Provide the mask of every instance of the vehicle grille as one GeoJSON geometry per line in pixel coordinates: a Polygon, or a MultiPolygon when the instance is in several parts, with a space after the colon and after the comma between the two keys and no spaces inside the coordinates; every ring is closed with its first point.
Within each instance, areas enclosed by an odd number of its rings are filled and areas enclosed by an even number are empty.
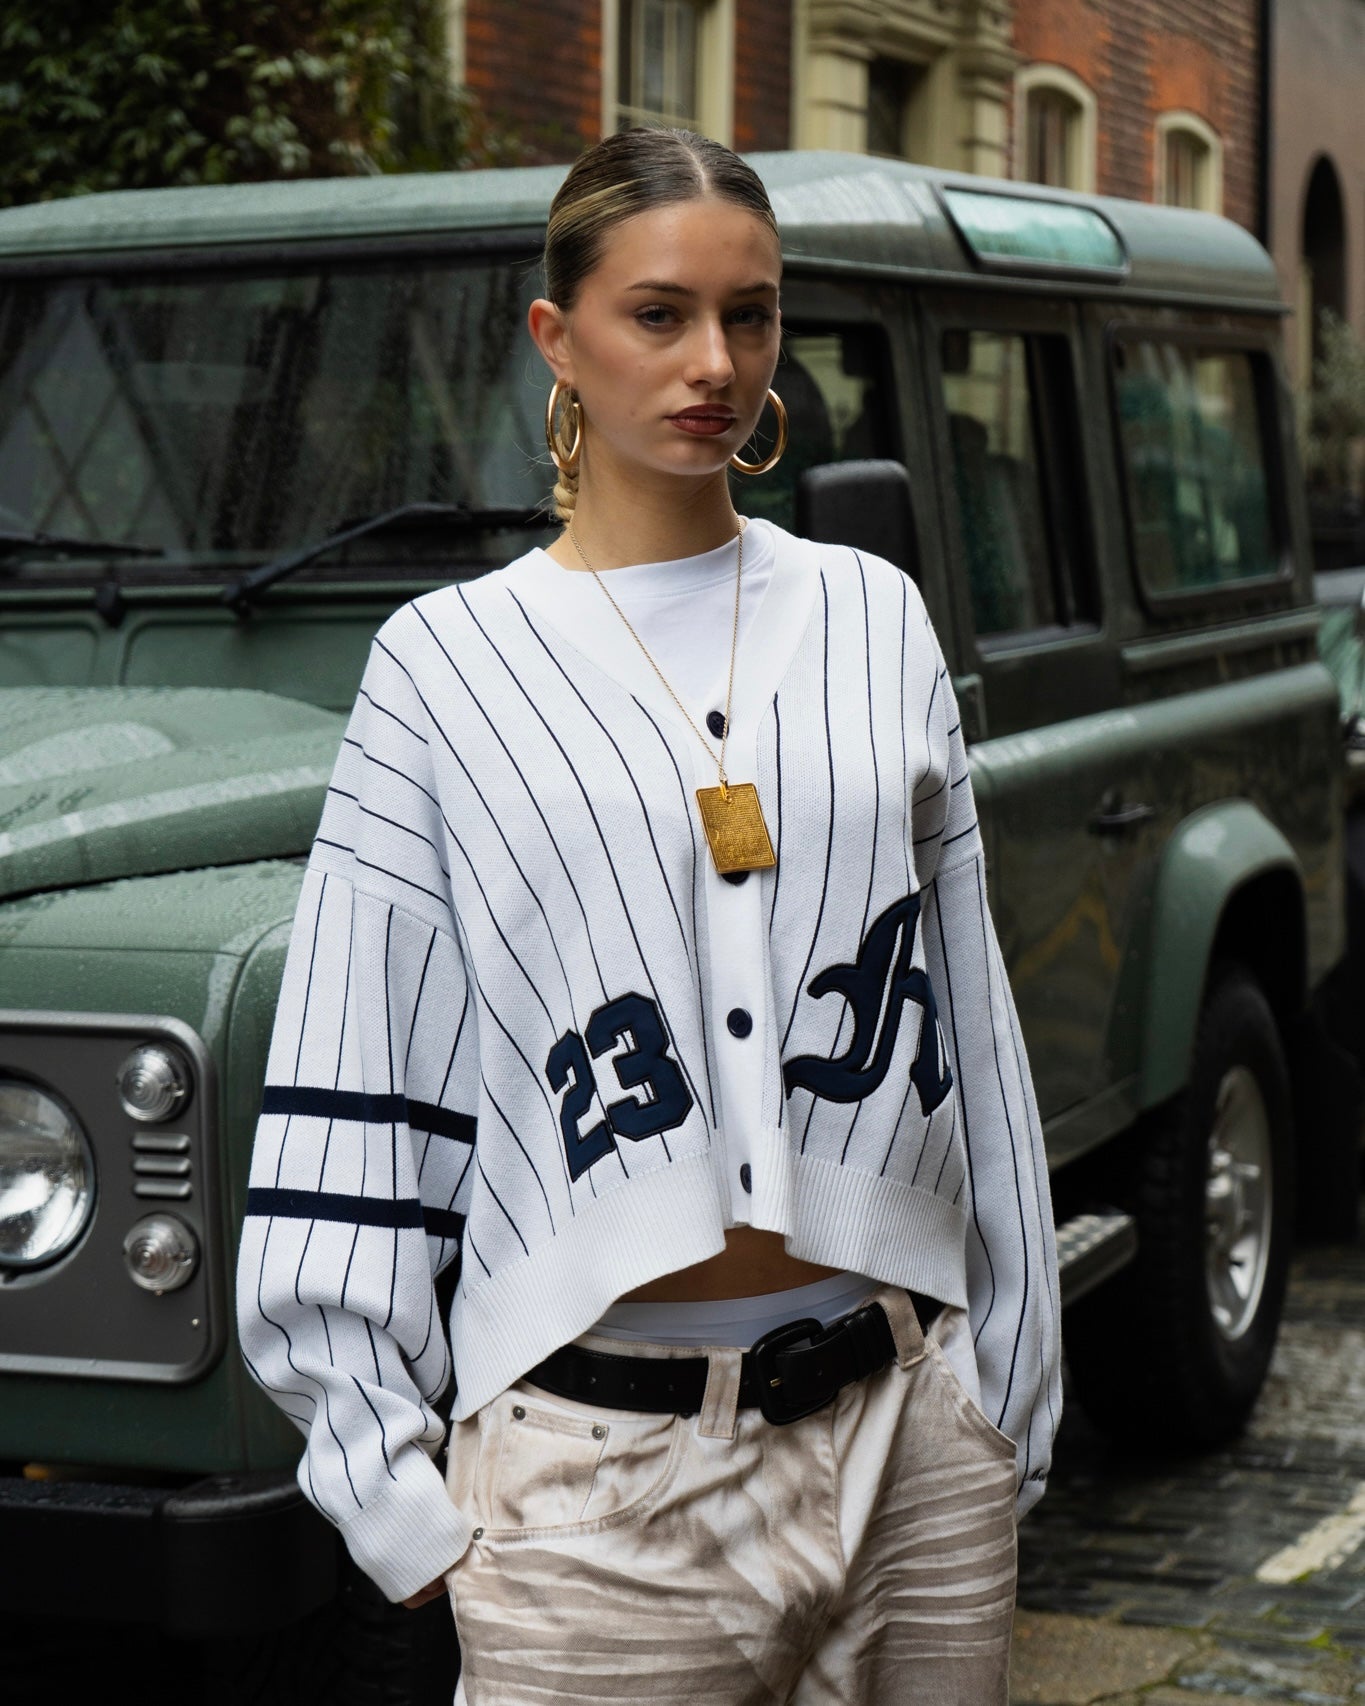
{"type": "Polygon", "coordinates": [[[137,1132],[132,1137],[134,1182],[133,1191],[137,1198],[165,1201],[185,1201],[191,1197],[193,1184],[190,1158],[191,1140],[189,1134],[137,1132]]]}

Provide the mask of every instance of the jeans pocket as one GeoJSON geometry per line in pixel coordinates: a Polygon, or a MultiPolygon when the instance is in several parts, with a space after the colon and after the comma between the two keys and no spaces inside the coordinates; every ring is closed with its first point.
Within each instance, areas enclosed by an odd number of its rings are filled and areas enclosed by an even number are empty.
{"type": "Polygon", "coordinates": [[[617,1518],[647,1500],[668,1475],[681,1422],[677,1415],[614,1411],[558,1400],[520,1381],[485,1408],[487,1483],[483,1490],[489,1535],[588,1527],[617,1518]]]}
{"type": "Polygon", "coordinates": [[[452,1421],[447,1438],[444,1477],[448,1495],[452,1503],[475,1524],[481,1520],[475,1513],[476,1479],[482,1455],[483,1430],[479,1415],[475,1413],[465,1419],[452,1421]]]}
{"type": "Polygon", "coordinates": [[[989,1419],[973,1396],[968,1392],[940,1345],[930,1338],[926,1343],[928,1363],[953,1407],[971,1432],[989,1447],[993,1455],[1012,1464],[1016,1461],[1016,1444],[989,1419]]]}

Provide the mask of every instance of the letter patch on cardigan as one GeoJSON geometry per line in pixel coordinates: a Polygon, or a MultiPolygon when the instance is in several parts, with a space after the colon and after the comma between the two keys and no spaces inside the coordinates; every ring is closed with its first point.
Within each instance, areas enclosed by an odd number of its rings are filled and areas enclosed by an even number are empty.
{"type": "Polygon", "coordinates": [[[843,1102],[859,1100],[875,1091],[885,1078],[893,1056],[905,1003],[912,1000],[923,1009],[920,1039],[910,1074],[926,1116],[943,1102],[953,1083],[943,1049],[935,999],[927,973],[913,964],[922,900],[917,890],[892,903],[868,928],[854,964],[839,962],[825,968],[806,987],[816,999],[834,990],[845,996],[855,1024],[848,1048],[841,1056],[801,1055],[782,1064],[787,1093],[800,1086],[820,1097],[843,1102]]]}
{"type": "Polygon", "coordinates": [[[612,1133],[636,1142],[680,1125],[693,1107],[692,1097],[674,1059],[668,1054],[669,1039],[654,1000],[632,991],[596,1008],[585,1026],[586,1040],[576,1032],[566,1032],[552,1048],[546,1062],[546,1076],[555,1092],[568,1088],[560,1109],[560,1125],[571,1177],[574,1181],[589,1167],[616,1148],[612,1133]],[[632,1046],[612,1059],[616,1075],[622,1089],[644,1088],[646,1100],[640,1101],[630,1094],[604,1105],[607,1117],[582,1133],[578,1124],[592,1103],[595,1087],[591,1059],[607,1055],[624,1036],[630,1036],[632,1046]]]}

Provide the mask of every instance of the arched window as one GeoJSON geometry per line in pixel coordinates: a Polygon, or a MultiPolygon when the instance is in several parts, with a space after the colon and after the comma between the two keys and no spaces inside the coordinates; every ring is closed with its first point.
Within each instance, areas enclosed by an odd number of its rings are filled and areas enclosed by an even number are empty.
{"type": "Polygon", "coordinates": [[[1097,105],[1094,93],[1080,77],[1062,66],[1039,64],[1023,68],[1016,76],[1014,175],[1029,181],[1091,193],[1096,188],[1097,105]]]}
{"type": "Polygon", "coordinates": [[[1223,190],[1223,145],[1218,133],[1202,118],[1192,112],[1170,111],[1159,115],[1156,122],[1155,199],[1163,204],[1218,212],[1222,212],[1223,190]]]}
{"type": "Polygon", "coordinates": [[[1340,176],[1331,157],[1320,154],[1309,177],[1304,198],[1301,243],[1299,320],[1299,370],[1301,383],[1310,384],[1314,367],[1322,352],[1322,318],[1326,310],[1345,317],[1348,303],[1346,216],[1340,176]]]}

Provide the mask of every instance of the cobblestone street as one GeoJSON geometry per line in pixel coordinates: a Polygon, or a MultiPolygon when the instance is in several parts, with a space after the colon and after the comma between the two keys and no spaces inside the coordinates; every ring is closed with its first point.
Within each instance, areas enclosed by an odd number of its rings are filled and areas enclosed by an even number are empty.
{"type": "Polygon", "coordinates": [[[1365,1337],[1365,1246],[1308,1251],[1295,1262],[1284,1325],[1268,1385],[1247,1433],[1230,1448],[1189,1460],[1142,1461],[1112,1451],[1071,1404],[1064,1421],[1049,1495],[1023,1525],[1012,1700],[1019,1706],[1213,1706],[1234,1698],[1315,1705],[1365,1699],[1365,1337]]]}

